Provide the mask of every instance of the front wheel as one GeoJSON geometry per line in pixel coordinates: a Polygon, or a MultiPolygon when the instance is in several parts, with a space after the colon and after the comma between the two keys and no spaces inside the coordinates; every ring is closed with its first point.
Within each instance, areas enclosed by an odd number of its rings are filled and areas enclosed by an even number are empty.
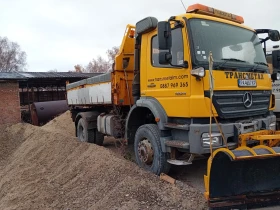
{"type": "Polygon", "coordinates": [[[139,166],[157,175],[159,175],[162,173],[168,173],[170,168],[170,164],[167,161],[169,154],[170,153],[166,153],[162,152],[162,150],[160,140],[160,130],[159,130],[157,125],[153,124],[147,124],[139,127],[136,132],[134,142],[134,149],[136,161],[139,166]]]}

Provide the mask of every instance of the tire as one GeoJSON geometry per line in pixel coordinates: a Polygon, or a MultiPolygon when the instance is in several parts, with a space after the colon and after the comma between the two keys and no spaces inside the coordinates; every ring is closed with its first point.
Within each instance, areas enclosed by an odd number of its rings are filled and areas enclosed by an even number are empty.
{"type": "Polygon", "coordinates": [[[94,135],[94,142],[92,143],[98,144],[96,145],[102,146],[104,141],[104,134],[100,132],[96,129],[95,128],[94,135]]]}
{"type": "Polygon", "coordinates": [[[88,134],[88,141],[86,142],[91,143],[95,143],[95,134],[94,130],[87,130],[88,134]]]}
{"type": "Polygon", "coordinates": [[[170,164],[166,161],[169,157],[169,153],[166,153],[162,152],[162,150],[160,140],[160,132],[157,125],[153,124],[147,124],[139,127],[136,132],[134,142],[134,146],[135,158],[138,165],[146,170],[147,170],[157,175],[159,175],[162,173],[168,173],[170,169],[170,164]],[[148,151],[150,152],[145,152],[148,151]]]}
{"type": "Polygon", "coordinates": [[[77,135],[78,139],[82,142],[95,143],[95,130],[91,129],[92,130],[89,130],[84,119],[82,118],[80,118],[77,125],[77,135]]]}
{"type": "Polygon", "coordinates": [[[78,139],[82,142],[89,142],[90,137],[92,137],[92,133],[89,133],[84,119],[82,118],[80,118],[77,125],[77,135],[78,139]]]}

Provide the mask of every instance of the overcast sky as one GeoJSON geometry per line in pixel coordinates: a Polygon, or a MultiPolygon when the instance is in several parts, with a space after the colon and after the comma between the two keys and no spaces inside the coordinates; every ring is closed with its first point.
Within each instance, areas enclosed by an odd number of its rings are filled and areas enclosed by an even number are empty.
{"type": "MultiPolygon", "coordinates": [[[[27,54],[28,71],[47,71],[51,69],[56,69],[59,71],[65,71],[72,70],[75,64],[80,64],[85,65],[93,58],[99,55],[106,57],[106,50],[114,46],[120,46],[125,28],[127,24],[134,24],[139,20],[147,16],[153,16],[161,20],[165,20],[171,16],[181,14],[185,12],[180,0],[104,0],[102,1],[92,0],[0,0],[1,5],[0,14],[0,36],[7,36],[10,40],[18,43],[27,54]]],[[[199,1],[187,0],[182,0],[187,8],[190,4],[199,3],[204,4],[239,15],[244,16],[245,24],[253,28],[270,28],[280,30],[280,6],[279,1],[275,0],[263,1],[265,0],[234,0],[230,1],[220,0],[203,0],[199,1]]]]}

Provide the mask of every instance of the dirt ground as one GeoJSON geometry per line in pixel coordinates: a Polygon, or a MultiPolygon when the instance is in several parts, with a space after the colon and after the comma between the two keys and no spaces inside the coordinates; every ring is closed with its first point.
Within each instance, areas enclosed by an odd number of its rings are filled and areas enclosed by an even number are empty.
{"type": "Polygon", "coordinates": [[[113,209],[117,210],[136,209],[207,209],[202,192],[187,182],[180,182],[175,185],[162,181],[156,176],[141,169],[137,165],[123,157],[116,148],[112,139],[108,139],[104,147],[80,142],[74,137],[74,125],[71,120],[68,111],[42,127],[36,127],[29,124],[19,124],[0,127],[2,131],[0,135],[0,210],[54,209],[63,209],[67,210],[78,209],[113,209]]]}

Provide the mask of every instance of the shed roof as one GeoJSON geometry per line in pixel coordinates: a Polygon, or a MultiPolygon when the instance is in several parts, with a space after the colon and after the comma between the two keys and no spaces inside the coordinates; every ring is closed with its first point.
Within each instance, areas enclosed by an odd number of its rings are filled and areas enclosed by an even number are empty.
{"type": "Polygon", "coordinates": [[[19,88],[34,87],[42,87],[57,86],[59,87],[66,86],[66,81],[69,81],[71,83],[85,79],[93,77],[104,73],[90,73],[68,72],[7,72],[0,72],[0,80],[1,82],[10,81],[17,81],[19,84],[19,88]]]}
{"type": "Polygon", "coordinates": [[[25,80],[34,79],[51,78],[55,79],[70,78],[87,78],[96,76],[101,74],[103,73],[88,73],[70,72],[0,72],[0,80],[25,80]]]}

